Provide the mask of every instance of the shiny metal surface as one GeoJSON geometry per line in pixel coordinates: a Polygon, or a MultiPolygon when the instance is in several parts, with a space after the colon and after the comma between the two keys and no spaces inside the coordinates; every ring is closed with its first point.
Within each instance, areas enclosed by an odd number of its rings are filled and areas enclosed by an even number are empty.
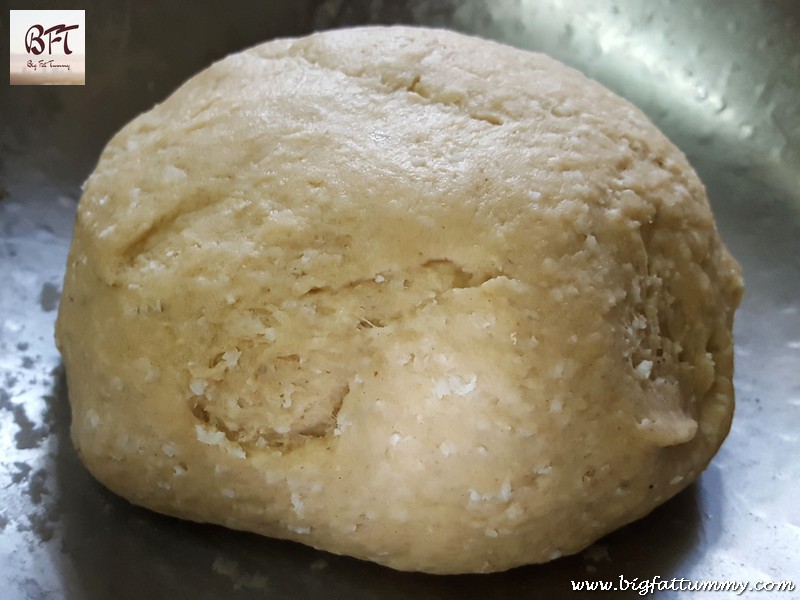
{"type": "MultiPolygon", "coordinates": [[[[115,3],[85,0],[88,33],[86,87],[0,87],[0,535],[0,595],[4,598],[431,598],[572,597],[570,580],[612,580],[654,577],[702,580],[793,580],[800,590],[800,225],[800,3],[791,0],[667,1],[472,0],[393,3],[381,0],[228,3],[223,13],[196,2],[181,8],[166,1],[115,3]],[[723,237],[744,268],[747,292],[736,322],[737,411],[730,438],[698,483],[638,523],[608,536],[586,552],[551,563],[488,576],[440,577],[402,573],[286,543],[163,517],[132,506],[101,488],[82,468],[69,442],[67,392],[51,333],[79,189],[110,134],[212,60],[267,38],[350,24],[395,22],[445,26],[547,53],[577,67],[640,106],[685,151],[706,184],[723,237]]],[[[630,591],[602,597],[631,597],[630,591]]],[[[668,592],[658,597],[692,597],[668,592]]],[[[799,591],[778,597],[800,597],[799,591]]]]}

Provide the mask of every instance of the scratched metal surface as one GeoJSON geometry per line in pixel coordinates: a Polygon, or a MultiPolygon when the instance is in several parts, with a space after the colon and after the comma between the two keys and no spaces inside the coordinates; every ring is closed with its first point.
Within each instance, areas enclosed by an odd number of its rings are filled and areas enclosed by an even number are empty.
{"type": "Polygon", "coordinates": [[[87,81],[85,87],[0,87],[0,503],[0,594],[4,598],[130,599],[151,598],[449,598],[570,597],[570,579],[666,578],[800,581],[800,326],[800,40],[800,3],[791,0],[667,1],[468,0],[461,2],[318,1],[228,3],[225,12],[158,0],[124,4],[87,0],[77,7],[87,10],[87,81]],[[604,539],[584,553],[551,563],[488,576],[438,577],[402,573],[286,543],[163,517],[129,505],[95,483],[79,464],[68,439],[69,413],[64,382],[52,330],[79,189],[108,137],[134,115],[166,96],[175,86],[214,59],[265,39],[347,24],[396,22],[445,26],[545,52],[579,68],[640,106],[687,154],[707,185],[722,236],[743,266],[748,290],[736,320],[738,408],[730,438],[698,483],[644,519],[604,539]]]}

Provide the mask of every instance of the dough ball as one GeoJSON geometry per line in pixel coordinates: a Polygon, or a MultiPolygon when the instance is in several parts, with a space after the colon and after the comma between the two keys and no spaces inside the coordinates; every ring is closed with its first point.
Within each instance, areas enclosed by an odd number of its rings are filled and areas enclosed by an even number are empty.
{"type": "Polygon", "coordinates": [[[446,31],[401,27],[367,27],[273,41],[225,58],[191,79],[161,104],[126,125],[107,145],[80,201],[56,331],[68,378],[74,443],[85,465],[101,483],[130,501],[162,513],[291,540],[401,569],[440,573],[489,572],[575,553],[612,530],[641,517],[697,479],[729,430],[733,407],[731,325],[742,290],[740,271],[718,237],[703,187],[685,158],[637,109],[579,73],[545,56],[446,31]]]}

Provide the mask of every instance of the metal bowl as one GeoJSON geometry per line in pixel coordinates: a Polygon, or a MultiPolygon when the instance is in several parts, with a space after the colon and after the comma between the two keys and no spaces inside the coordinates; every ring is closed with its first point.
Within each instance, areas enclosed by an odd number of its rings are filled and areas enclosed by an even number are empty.
{"type": "Polygon", "coordinates": [[[604,597],[630,597],[647,580],[780,582],[792,579],[800,587],[800,465],[800,132],[800,3],[790,0],[669,1],[521,0],[410,1],[326,0],[181,4],[160,0],[119,3],[85,0],[87,61],[86,86],[8,86],[1,91],[0,154],[0,419],[0,584],[3,598],[131,599],[152,598],[465,598],[572,597],[573,581],[609,582],[628,591],[607,592],[604,597]],[[641,521],[613,533],[579,555],[494,575],[441,577],[399,572],[290,543],[164,517],[130,505],[100,487],[81,466],[71,446],[65,385],[52,330],[80,184],[91,171],[105,142],[117,129],[215,59],[272,37],[304,34],[314,30],[364,23],[414,23],[452,28],[547,53],[585,72],[640,106],[687,155],[706,184],[722,236],[743,267],[748,291],[736,320],[737,410],[731,435],[700,481],[641,521]]]}

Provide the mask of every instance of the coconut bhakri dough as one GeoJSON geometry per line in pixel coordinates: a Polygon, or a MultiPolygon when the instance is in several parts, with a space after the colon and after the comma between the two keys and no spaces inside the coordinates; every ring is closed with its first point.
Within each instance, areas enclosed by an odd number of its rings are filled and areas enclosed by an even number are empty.
{"type": "Polygon", "coordinates": [[[612,530],[643,516],[694,481],[727,435],[733,412],[731,321],[742,292],[740,270],[719,239],[702,185],[682,154],[632,105],[551,58],[452,32],[405,27],[370,27],[273,41],[225,58],[193,78],[162,103],[125,126],[107,145],[80,201],[57,326],[57,338],[67,370],[74,444],[91,474],[117,494],[158,512],[292,540],[401,569],[445,573],[497,571],[577,552],[612,530]]]}

